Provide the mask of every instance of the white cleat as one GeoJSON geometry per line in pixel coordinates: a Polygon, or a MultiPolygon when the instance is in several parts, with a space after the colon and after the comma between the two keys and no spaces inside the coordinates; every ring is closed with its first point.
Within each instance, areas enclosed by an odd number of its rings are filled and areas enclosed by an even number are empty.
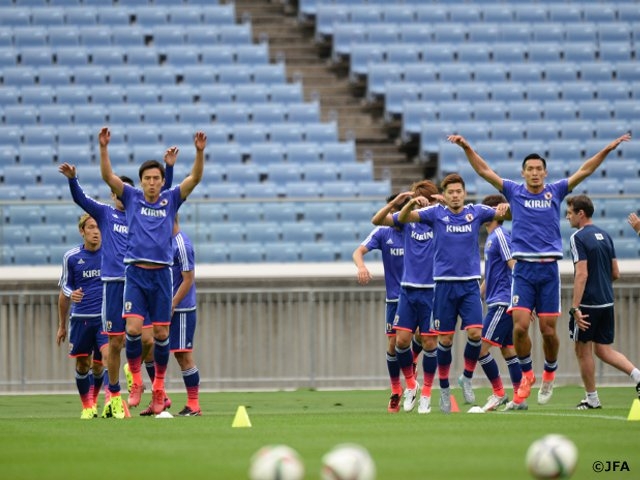
{"type": "Polygon", "coordinates": [[[518,404],[513,401],[509,401],[502,410],[503,411],[525,410],[528,410],[528,406],[525,400],[522,403],[518,404]]]}
{"type": "Polygon", "coordinates": [[[404,399],[403,408],[405,412],[409,412],[413,410],[416,402],[417,392],[420,386],[417,382],[415,388],[413,389],[406,388],[404,392],[404,399]]]}
{"type": "Polygon", "coordinates": [[[449,388],[445,388],[440,390],[440,400],[439,405],[442,412],[446,414],[451,414],[451,397],[449,388]]]}
{"type": "Polygon", "coordinates": [[[419,400],[418,407],[418,414],[429,414],[431,411],[431,398],[428,396],[422,395],[419,400]]]}
{"type": "Polygon", "coordinates": [[[475,395],[473,389],[471,380],[463,375],[458,378],[458,383],[462,390],[465,403],[470,404],[475,404],[475,395]]]}
{"type": "Polygon", "coordinates": [[[554,380],[547,382],[543,381],[541,386],[538,392],[538,404],[543,405],[547,404],[550,400],[552,396],[553,392],[554,380]]]}
{"type": "Polygon", "coordinates": [[[510,401],[507,395],[500,396],[493,394],[488,397],[487,403],[486,401],[485,405],[481,409],[486,412],[491,411],[495,411],[500,406],[507,404],[510,401]]]}

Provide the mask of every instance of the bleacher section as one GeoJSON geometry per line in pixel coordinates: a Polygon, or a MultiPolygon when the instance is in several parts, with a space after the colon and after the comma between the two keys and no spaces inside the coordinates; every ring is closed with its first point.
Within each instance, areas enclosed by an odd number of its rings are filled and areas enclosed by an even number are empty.
{"type": "Polygon", "coordinates": [[[390,189],[389,181],[374,181],[371,161],[357,162],[354,141],[339,141],[336,122],[322,122],[318,101],[304,101],[301,82],[287,82],[284,63],[270,61],[267,43],[252,43],[251,22],[237,23],[234,4],[216,5],[204,0],[174,1],[98,1],[0,1],[0,199],[3,215],[1,264],[60,263],[62,251],[81,241],[75,225],[79,209],[60,204],[70,199],[66,179],[56,171],[61,162],[75,163],[84,191],[109,203],[108,190],[99,176],[97,131],[105,124],[111,128],[110,155],[115,171],[137,179],[137,167],[148,158],[161,158],[168,145],[178,145],[182,151],[174,177],[176,183],[189,172],[194,131],[203,129],[208,137],[204,180],[183,208],[183,229],[194,238],[199,261],[232,262],[265,261],[349,260],[352,251],[371,229],[369,219],[390,189]],[[301,231],[311,212],[325,209],[325,201],[339,201],[340,207],[329,221],[338,222],[350,233],[339,241],[324,234],[324,222],[312,222],[312,234],[304,244],[291,243],[289,231],[301,231]],[[357,218],[340,217],[342,205],[361,205],[364,216],[357,218]],[[273,221],[273,209],[291,213],[290,222],[273,221]]]}
{"type": "MultiPolygon", "coordinates": [[[[350,83],[363,90],[367,103],[381,106],[390,133],[398,133],[398,141],[406,151],[416,151],[418,160],[437,161],[440,175],[457,170],[464,175],[469,192],[479,197],[493,190],[471,170],[461,149],[446,142],[447,134],[462,133],[502,176],[519,179],[521,158],[534,151],[548,157],[550,181],[572,174],[583,161],[625,132],[640,136],[640,1],[588,2],[537,2],[499,1],[437,2],[410,0],[399,2],[347,0],[300,0],[299,20],[315,23],[315,41],[331,47],[331,61],[348,65],[350,83]]],[[[635,235],[625,223],[627,214],[637,209],[640,180],[640,161],[637,138],[621,146],[595,174],[575,190],[593,196],[598,216],[608,225],[616,223],[623,227],[610,229],[620,247],[619,257],[637,257],[639,244],[629,248],[627,238],[635,235]],[[619,197],[634,198],[621,212],[610,207],[619,197]]]]}

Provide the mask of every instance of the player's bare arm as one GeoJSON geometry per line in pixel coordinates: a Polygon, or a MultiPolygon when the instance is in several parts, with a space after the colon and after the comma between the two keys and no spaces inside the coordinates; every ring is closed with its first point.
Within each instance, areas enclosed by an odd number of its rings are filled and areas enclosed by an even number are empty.
{"type": "Polygon", "coordinates": [[[573,190],[576,186],[593,173],[598,168],[608,155],[613,151],[623,142],[631,140],[631,133],[625,133],[625,134],[612,141],[600,151],[590,158],[588,159],[569,177],[568,182],[569,190],[573,190]]]}
{"type": "Polygon", "coordinates": [[[100,131],[98,137],[100,149],[100,165],[101,175],[103,179],[109,186],[114,194],[119,197],[121,196],[124,190],[124,184],[122,181],[113,171],[108,151],[108,144],[110,140],[110,132],[107,127],[103,127],[100,131]]]}
{"type": "Polygon", "coordinates": [[[198,130],[194,137],[194,143],[196,150],[195,158],[192,169],[189,175],[184,179],[180,185],[180,189],[181,197],[184,201],[188,196],[200,182],[202,180],[204,167],[204,149],[206,148],[207,138],[204,132],[198,130]]]}
{"type": "Polygon", "coordinates": [[[406,191],[399,194],[391,201],[385,205],[373,216],[371,221],[375,225],[390,226],[394,226],[392,215],[392,212],[395,211],[409,199],[413,197],[414,192],[410,191],[406,191]]]}
{"type": "Polygon", "coordinates": [[[640,235],[640,217],[634,212],[633,212],[628,215],[628,219],[627,220],[629,224],[633,229],[636,233],[640,235]]]}
{"type": "Polygon", "coordinates": [[[447,137],[450,142],[460,146],[463,150],[470,164],[477,174],[501,192],[502,189],[502,179],[496,172],[492,170],[484,159],[474,150],[463,136],[459,135],[451,135],[447,137]]]}
{"type": "Polygon", "coordinates": [[[177,146],[173,146],[168,148],[165,152],[164,157],[164,161],[167,166],[174,166],[176,162],[179,152],[179,150],[177,146]]]}
{"type": "Polygon", "coordinates": [[[58,167],[58,171],[64,175],[65,177],[70,178],[68,179],[74,178],[77,176],[76,167],[67,163],[63,163],[58,167]]]}
{"type": "Polygon", "coordinates": [[[420,218],[418,213],[415,209],[420,208],[430,205],[428,199],[422,196],[418,196],[410,199],[403,207],[400,211],[398,215],[398,221],[402,223],[406,223],[419,222],[420,218]]]}

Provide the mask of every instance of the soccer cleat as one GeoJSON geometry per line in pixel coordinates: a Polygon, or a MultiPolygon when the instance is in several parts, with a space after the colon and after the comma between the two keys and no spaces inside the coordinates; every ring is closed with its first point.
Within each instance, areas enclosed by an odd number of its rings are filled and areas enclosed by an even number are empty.
{"type": "Polygon", "coordinates": [[[538,404],[544,405],[548,403],[552,396],[553,392],[554,380],[549,381],[543,381],[541,386],[538,392],[538,404]]]}
{"type": "Polygon", "coordinates": [[[130,393],[133,385],[133,376],[130,370],[130,368],[128,362],[125,362],[123,366],[123,370],[125,375],[127,386],[128,393],[129,391],[130,393]]]}
{"type": "Polygon", "coordinates": [[[475,404],[475,396],[472,385],[471,379],[461,374],[458,380],[458,385],[462,388],[463,394],[464,399],[467,404],[475,404]]]}
{"type": "MultiPolygon", "coordinates": [[[[139,415],[142,416],[152,416],[155,414],[154,413],[152,409],[152,402],[150,402],[147,408],[141,411],[139,415]]],[[[172,404],[172,403],[169,397],[165,397],[164,402],[164,410],[166,410],[170,408],[172,404]]]]}
{"type": "Polygon", "coordinates": [[[111,402],[110,401],[106,403],[103,409],[101,417],[104,418],[112,418],[111,402]]]}
{"type": "Polygon", "coordinates": [[[418,414],[429,414],[431,411],[431,399],[429,396],[421,395],[421,396],[418,403],[418,414]]]}
{"type": "Polygon", "coordinates": [[[128,405],[131,407],[135,407],[139,405],[141,400],[141,396],[144,391],[144,385],[134,384],[133,383],[131,387],[128,399],[128,405]]]}
{"type": "Polygon", "coordinates": [[[201,416],[201,411],[200,409],[194,410],[189,407],[190,406],[185,406],[178,414],[178,416],[186,416],[184,417],[191,416],[201,416]]]}
{"type": "Polygon", "coordinates": [[[414,389],[406,388],[404,394],[404,401],[403,408],[406,413],[412,411],[415,405],[416,401],[417,392],[419,388],[419,385],[416,381],[416,385],[414,389]]]}
{"type": "Polygon", "coordinates": [[[507,395],[500,396],[493,394],[488,397],[486,404],[481,409],[486,412],[489,411],[495,411],[500,406],[507,404],[510,401],[507,395]]]}
{"type": "Polygon", "coordinates": [[[532,373],[528,375],[523,374],[519,388],[517,392],[518,396],[524,399],[528,398],[530,394],[531,388],[535,383],[536,379],[535,380],[535,375],[532,373]]]}
{"type": "Polygon", "coordinates": [[[449,388],[445,388],[440,390],[440,397],[439,406],[441,411],[446,414],[451,414],[451,397],[449,388]]]}
{"type": "Polygon", "coordinates": [[[125,411],[122,398],[119,394],[118,396],[112,396],[110,401],[111,411],[112,417],[118,419],[125,419],[125,411]]]}
{"type": "Polygon", "coordinates": [[[399,412],[400,408],[400,395],[398,394],[392,394],[389,400],[387,411],[391,413],[395,413],[399,412]]]}
{"type": "Polygon", "coordinates": [[[160,414],[164,409],[165,402],[164,401],[166,396],[164,390],[160,389],[152,390],[152,397],[151,408],[154,414],[160,414]]]}
{"type": "Polygon", "coordinates": [[[92,419],[94,418],[93,409],[92,407],[87,407],[89,408],[83,408],[82,413],[81,411],[81,416],[80,418],[84,420],[88,419],[92,419]]]}
{"type": "Polygon", "coordinates": [[[602,409],[602,405],[599,403],[595,406],[590,404],[587,399],[582,399],[584,400],[580,401],[576,407],[577,411],[578,410],[602,409]]]}
{"type": "Polygon", "coordinates": [[[527,401],[524,401],[518,404],[513,401],[509,401],[502,410],[503,411],[527,410],[528,410],[528,406],[526,402],[527,401]]]}
{"type": "Polygon", "coordinates": [[[94,404],[92,408],[93,416],[93,418],[97,418],[98,417],[97,410],[98,412],[97,404],[94,404]]]}
{"type": "Polygon", "coordinates": [[[636,386],[635,388],[639,399],[640,399],[640,381],[636,386]]]}

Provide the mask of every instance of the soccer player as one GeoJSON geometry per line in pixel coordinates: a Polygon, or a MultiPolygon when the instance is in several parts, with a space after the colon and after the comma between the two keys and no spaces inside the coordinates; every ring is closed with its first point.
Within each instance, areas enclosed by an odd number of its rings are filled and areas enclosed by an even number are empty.
{"type": "Polygon", "coordinates": [[[435,200],[438,193],[437,186],[430,181],[424,180],[413,184],[410,191],[403,192],[376,213],[371,222],[377,225],[394,226],[402,231],[404,246],[404,267],[401,282],[401,288],[396,315],[393,321],[393,327],[396,331],[396,355],[399,367],[405,378],[406,385],[403,407],[404,411],[412,411],[415,406],[419,386],[413,366],[412,341],[414,334],[419,330],[423,351],[423,384],[418,405],[418,414],[428,414],[431,410],[431,391],[437,367],[436,351],[437,345],[436,334],[429,329],[433,304],[433,290],[434,286],[433,271],[433,233],[431,227],[418,223],[404,223],[399,218],[400,212],[390,213],[402,206],[401,212],[418,204],[427,204],[435,200]]]}
{"type": "Polygon", "coordinates": [[[584,410],[602,408],[596,389],[594,354],[604,362],[629,375],[636,385],[636,393],[640,398],[640,371],[624,355],[613,348],[615,321],[614,308],[613,283],[620,275],[613,242],[609,234],[592,223],[594,207],[590,198],[584,194],[566,198],[567,208],[566,217],[572,227],[579,229],[570,236],[570,244],[574,267],[574,283],[569,327],[570,337],[575,343],[575,351],[587,397],[578,403],[577,409],[584,410]]]}
{"type": "Polygon", "coordinates": [[[552,396],[558,354],[559,342],[556,329],[557,320],[560,314],[560,279],[557,260],[562,258],[562,241],[560,231],[560,210],[563,199],[581,182],[594,172],[611,152],[622,142],[630,140],[630,134],[623,134],[586,161],[569,177],[549,184],[545,183],[547,172],[545,159],[536,153],[529,154],[522,162],[523,184],[501,178],[470,145],[465,138],[459,135],[450,135],[448,139],[462,148],[470,164],[478,174],[506,197],[510,205],[512,220],[512,254],[516,262],[513,272],[512,292],[509,310],[512,314],[514,323],[514,344],[523,373],[521,384],[513,400],[506,405],[511,410],[528,398],[536,379],[532,367],[529,328],[532,320],[531,314],[535,310],[539,319],[539,328],[542,335],[545,361],[541,387],[538,393],[538,403],[547,404],[552,396]]]}
{"type": "MultiPolygon", "coordinates": [[[[506,312],[510,301],[512,267],[516,263],[511,254],[511,237],[509,232],[502,228],[503,220],[493,220],[484,224],[488,234],[485,242],[484,251],[485,270],[484,279],[480,286],[481,295],[485,300],[487,311],[483,320],[482,335],[482,344],[478,361],[492,386],[492,393],[483,407],[483,411],[492,411],[507,403],[509,399],[505,392],[498,366],[491,353],[491,346],[499,347],[507,365],[515,393],[523,375],[513,345],[513,321],[511,315],[506,312]]],[[[482,201],[482,204],[496,208],[501,204],[507,203],[505,197],[499,194],[487,195],[482,201]]],[[[528,405],[524,402],[520,405],[520,409],[526,409],[528,405]]]]}
{"type": "Polygon", "coordinates": [[[67,339],[67,320],[69,320],[69,357],[76,359],[76,383],[82,404],[81,419],[90,419],[97,415],[96,401],[101,387],[95,389],[94,378],[103,378],[104,370],[99,357],[108,362],[108,339],[102,328],[101,311],[102,300],[101,267],[101,235],[96,221],[86,213],[80,217],[78,225],[84,243],[67,251],[63,256],[62,273],[59,283],[60,289],[58,305],[58,315],[59,321],[56,341],[59,346],[67,339]],[[91,368],[92,356],[95,352],[100,353],[93,358],[99,365],[92,375],[91,368]]]}
{"type": "MultiPolygon", "coordinates": [[[[396,332],[393,326],[393,320],[396,314],[400,289],[400,281],[402,276],[404,264],[404,248],[402,232],[397,228],[391,227],[376,227],[353,252],[352,258],[357,268],[357,280],[360,285],[367,285],[372,278],[371,274],[364,261],[364,255],[373,250],[380,250],[384,269],[386,293],[385,303],[386,309],[385,333],[387,338],[386,362],[391,384],[391,396],[387,408],[388,412],[395,413],[399,412],[402,389],[400,378],[400,368],[395,354],[396,332]]],[[[387,203],[392,202],[398,195],[392,195],[387,198],[387,203]]],[[[397,211],[397,207],[393,207],[391,211],[397,211]]]]}
{"type": "MultiPolygon", "coordinates": [[[[145,316],[149,316],[153,324],[155,375],[152,388],[152,410],[156,415],[164,410],[165,388],[165,377],[170,353],[169,330],[173,292],[170,266],[173,260],[172,238],[174,218],[180,206],[201,180],[203,175],[206,135],[202,132],[197,132],[194,137],[196,155],[191,172],[179,185],[168,190],[162,190],[165,180],[165,171],[162,164],[154,160],[144,161],[139,170],[141,190],[124,183],[113,171],[108,152],[110,131],[104,126],[99,133],[101,176],[116,196],[121,199],[125,209],[128,231],[128,244],[125,256],[125,284],[123,302],[126,321],[126,350],[134,381],[128,401],[130,406],[138,406],[142,392],[140,367],[142,359],[142,349],[140,344],[141,332],[145,316]]],[[[176,155],[178,151],[177,147],[172,147],[176,155]]]]}
{"type": "MultiPolygon", "coordinates": [[[[120,393],[119,373],[122,349],[124,345],[125,333],[125,322],[122,316],[125,268],[124,259],[127,243],[127,226],[123,203],[111,192],[113,206],[99,202],[86,195],[79,184],[76,167],[64,162],[59,168],[60,172],[68,178],[69,188],[74,202],[95,219],[102,234],[102,260],[101,269],[103,285],[103,327],[109,338],[109,354],[107,366],[109,381],[109,389],[111,400],[105,405],[102,416],[120,419],[124,418],[125,412],[120,393]]],[[[166,165],[166,185],[171,185],[173,174],[173,167],[178,156],[170,149],[165,152],[164,160],[166,165]]],[[[143,354],[150,351],[153,346],[153,338],[150,320],[146,318],[142,336],[143,354]]],[[[126,176],[119,176],[124,183],[134,186],[133,180],[126,176]]],[[[170,401],[167,397],[165,403],[170,407],[170,401]]]]}
{"type": "Polygon", "coordinates": [[[494,208],[483,205],[465,205],[466,190],[464,181],[460,175],[454,173],[447,176],[440,182],[445,204],[428,205],[423,197],[413,197],[398,214],[398,221],[408,224],[427,224],[432,230],[434,254],[433,261],[433,278],[435,282],[433,297],[433,310],[430,328],[437,336],[437,364],[440,387],[440,408],[443,413],[451,413],[449,374],[452,358],[452,345],[458,316],[462,317],[461,328],[467,331],[467,342],[464,353],[465,367],[459,381],[466,403],[474,403],[476,399],[470,382],[481,350],[482,308],[479,285],[480,273],[479,234],[482,224],[505,215],[506,209],[502,207],[500,216],[494,208]]]}
{"type": "Polygon", "coordinates": [[[174,220],[173,235],[173,251],[174,259],[172,268],[173,286],[172,315],[170,329],[170,350],[174,355],[180,367],[187,394],[187,405],[177,414],[181,416],[201,416],[199,401],[199,371],[193,357],[193,353],[196,323],[196,296],[194,263],[196,258],[191,239],[180,229],[178,215],[174,220]]]}

